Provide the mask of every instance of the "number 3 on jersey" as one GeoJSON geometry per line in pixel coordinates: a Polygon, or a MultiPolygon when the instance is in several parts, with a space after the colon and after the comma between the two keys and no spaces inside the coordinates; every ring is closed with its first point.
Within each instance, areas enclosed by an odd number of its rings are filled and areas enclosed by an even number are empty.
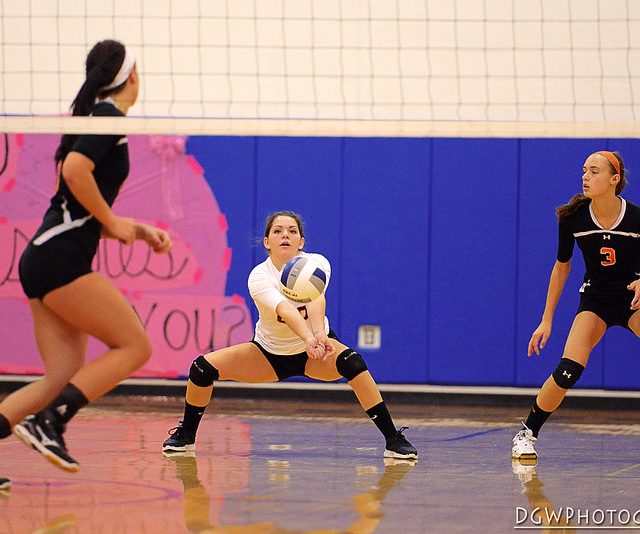
{"type": "Polygon", "coordinates": [[[604,266],[613,266],[616,262],[616,254],[614,248],[605,247],[600,248],[600,253],[605,256],[605,259],[600,262],[604,266]]]}

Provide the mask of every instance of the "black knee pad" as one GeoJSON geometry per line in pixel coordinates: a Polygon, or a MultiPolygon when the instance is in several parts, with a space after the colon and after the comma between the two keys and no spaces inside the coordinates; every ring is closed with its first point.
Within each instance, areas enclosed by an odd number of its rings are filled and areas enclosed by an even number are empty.
{"type": "Polygon", "coordinates": [[[212,385],[214,381],[219,378],[219,371],[209,363],[204,356],[200,355],[192,363],[189,373],[189,380],[197,386],[202,387],[207,387],[212,385]]]}
{"type": "Polygon", "coordinates": [[[346,349],[337,356],[336,363],[337,369],[340,375],[347,379],[347,381],[351,381],[362,372],[367,371],[367,367],[361,356],[355,351],[351,349],[346,349]]]}
{"type": "Polygon", "coordinates": [[[560,362],[552,375],[554,380],[558,386],[564,389],[570,389],[579,379],[584,369],[584,366],[577,362],[567,358],[561,358],[560,362]]]}

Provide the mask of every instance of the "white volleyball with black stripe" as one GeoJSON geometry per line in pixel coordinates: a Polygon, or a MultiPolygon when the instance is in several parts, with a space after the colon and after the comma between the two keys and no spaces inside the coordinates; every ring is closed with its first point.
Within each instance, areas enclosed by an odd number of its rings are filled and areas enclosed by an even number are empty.
{"type": "Polygon", "coordinates": [[[316,260],[312,257],[306,256],[296,256],[285,264],[281,272],[280,279],[280,288],[283,294],[290,299],[296,302],[305,303],[309,302],[317,298],[324,292],[327,281],[327,274],[316,260]]]}

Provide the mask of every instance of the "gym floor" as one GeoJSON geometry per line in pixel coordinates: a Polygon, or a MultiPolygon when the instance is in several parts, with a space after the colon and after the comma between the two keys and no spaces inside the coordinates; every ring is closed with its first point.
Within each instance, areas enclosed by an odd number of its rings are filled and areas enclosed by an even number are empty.
{"type": "Polygon", "coordinates": [[[354,403],[280,400],[215,400],[206,412],[198,438],[196,456],[163,457],[160,446],[181,414],[182,400],[176,397],[108,397],[81,411],[68,428],[66,439],[71,454],[82,464],[79,473],[62,472],[13,437],[0,442],[0,475],[12,478],[13,488],[0,494],[0,533],[229,533],[335,533],[511,532],[515,529],[579,532],[596,528],[612,532],[613,525],[640,528],[640,421],[637,412],[568,409],[559,411],[543,428],[538,445],[538,465],[512,464],[509,444],[527,410],[501,407],[464,407],[389,403],[397,426],[410,426],[405,435],[420,450],[418,462],[382,460],[384,444],[380,434],[354,403]]]}

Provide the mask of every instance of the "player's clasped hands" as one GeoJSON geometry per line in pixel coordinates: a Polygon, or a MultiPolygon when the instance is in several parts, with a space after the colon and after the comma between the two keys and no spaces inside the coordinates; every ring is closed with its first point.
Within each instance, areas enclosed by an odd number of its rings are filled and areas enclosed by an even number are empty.
{"type": "Polygon", "coordinates": [[[313,336],[309,336],[305,341],[306,351],[313,359],[324,361],[328,358],[335,355],[336,351],[334,346],[327,337],[326,335],[317,335],[313,336]]]}
{"type": "Polygon", "coordinates": [[[321,334],[316,334],[316,338],[320,344],[324,347],[325,354],[324,359],[331,357],[336,356],[337,352],[336,348],[324,332],[320,333],[321,334]]]}
{"type": "Polygon", "coordinates": [[[325,349],[324,345],[319,342],[314,335],[309,335],[305,340],[305,345],[306,351],[311,358],[321,360],[325,360],[325,349]]]}

